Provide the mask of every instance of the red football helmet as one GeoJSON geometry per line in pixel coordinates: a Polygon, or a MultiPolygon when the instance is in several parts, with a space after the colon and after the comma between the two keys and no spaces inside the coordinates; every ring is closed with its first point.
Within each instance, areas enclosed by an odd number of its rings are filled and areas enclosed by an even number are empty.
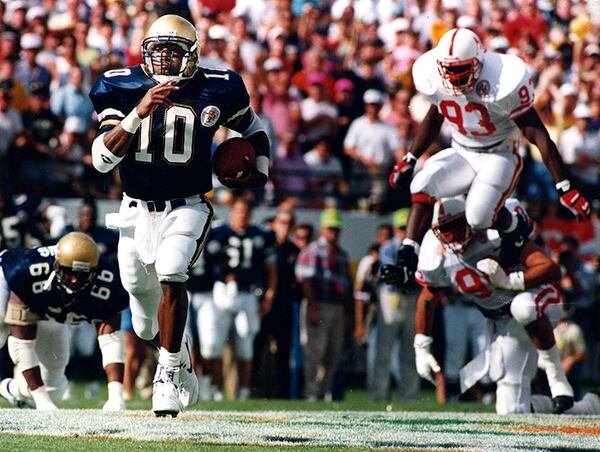
{"type": "Polygon", "coordinates": [[[483,49],[482,44],[478,36],[470,30],[465,28],[456,28],[445,33],[441,38],[436,48],[437,52],[437,60],[438,70],[443,82],[444,87],[450,92],[454,94],[466,94],[472,90],[481,72],[483,61],[483,49]]]}
{"type": "Polygon", "coordinates": [[[435,203],[432,222],[432,229],[437,238],[446,246],[455,251],[462,252],[473,237],[473,232],[465,217],[465,201],[463,196],[457,196],[459,197],[443,198],[435,203]]]}

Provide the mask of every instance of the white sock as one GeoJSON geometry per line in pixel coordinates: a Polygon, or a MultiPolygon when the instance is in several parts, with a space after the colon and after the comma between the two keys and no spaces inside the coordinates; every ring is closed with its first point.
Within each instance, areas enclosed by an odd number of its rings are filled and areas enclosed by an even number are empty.
{"type": "Polygon", "coordinates": [[[181,352],[172,353],[168,351],[162,346],[159,351],[159,358],[158,360],[160,364],[166,368],[176,368],[180,366],[182,361],[181,356],[181,352]]]}
{"type": "Polygon", "coordinates": [[[46,387],[43,385],[36,389],[31,391],[30,392],[35,402],[37,410],[52,410],[57,408],[54,403],[51,399],[47,391],[46,387]]]}
{"type": "Polygon", "coordinates": [[[568,382],[560,361],[560,353],[556,345],[547,350],[538,350],[540,359],[541,360],[546,373],[553,398],[559,395],[564,395],[573,396],[573,390],[568,382]]]}

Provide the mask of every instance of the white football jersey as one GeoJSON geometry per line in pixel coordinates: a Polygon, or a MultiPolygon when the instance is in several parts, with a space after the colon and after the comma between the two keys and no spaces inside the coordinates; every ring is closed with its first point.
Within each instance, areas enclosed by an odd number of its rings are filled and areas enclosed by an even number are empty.
{"type": "Polygon", "coordinates": [[[428,101],[436,106],[438,110],[451,125],[453,144],[468,148],[486,148],[509,139],[518,139],[521,133],[514,121],[533,106],[534,96],[534,88],[531,76],[523,60],[516,56],[500,54],[486,50],[483,55],[483,63],[481,73],[472,91],[465,95],[449,93],[443,86],[436,60],[436,49],[434,48],[420,57],[413,66],[413,78],[416,88],[428,101]]]}
{"type": "MultiPolygon", "coordinates": [[[[418,268],[416,274],[416,279],[419,285],[440,288],[450,288],[461,294],[467,299],[488,310],[495,310],[511,302],[518,292],[503,290],[494,287],[487,274],[477,269],[477,262],[488,257],[499,258],[500,253],[501,239],[496,230],[490,229],[477,233],[462,253],[455,252],[447,248],[435,235],[432,230],[427,231],[420,248],[418,268]]],[[[505,205],[511,212],[518,210],[524,213],[523,208],[516,199],[512,198],[506,201],[505,205]]]]}

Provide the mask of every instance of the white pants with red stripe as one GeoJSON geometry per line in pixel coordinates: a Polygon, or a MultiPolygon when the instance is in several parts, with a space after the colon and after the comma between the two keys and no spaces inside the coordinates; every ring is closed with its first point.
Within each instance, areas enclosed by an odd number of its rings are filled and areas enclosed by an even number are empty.
{"type": "Polygon", "coordinates": [[[494,223],[497,213],[517,184],[523,166],[521,157],[517,154],[517,144],[513,141],[507,141],[499,145],[489,152],[476,152],[456,147],[443,150],[426,161],[422,170],[415,174],[410,187],[413,200],[417,202],[421,199],[426,199],[432,201],[445,197],[449,197],[466,194],[466,218],[469,224],[475,229],[487,229],[494,223]]]}

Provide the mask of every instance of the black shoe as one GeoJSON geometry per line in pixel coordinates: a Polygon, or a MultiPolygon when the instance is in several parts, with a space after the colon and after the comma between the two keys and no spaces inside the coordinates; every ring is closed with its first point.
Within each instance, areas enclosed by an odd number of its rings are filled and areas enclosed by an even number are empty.
{"type": "Polygon", "coordinates": [[[524,214],[517,212],[517,225],[513,231],[509,232],[499,232],[501,239],[500,262],[503,268],[510,268],[518,264],[520,255],[523,248],[528,241],[533,228],[527,216],[524,214]]]}
{"type": "Polygon", "coordinates": [[[572,407],[574,403],[574,398],[570,396],[558,396],[552,399],[553,409],[553,414],[561,414],[572,407]]]}

